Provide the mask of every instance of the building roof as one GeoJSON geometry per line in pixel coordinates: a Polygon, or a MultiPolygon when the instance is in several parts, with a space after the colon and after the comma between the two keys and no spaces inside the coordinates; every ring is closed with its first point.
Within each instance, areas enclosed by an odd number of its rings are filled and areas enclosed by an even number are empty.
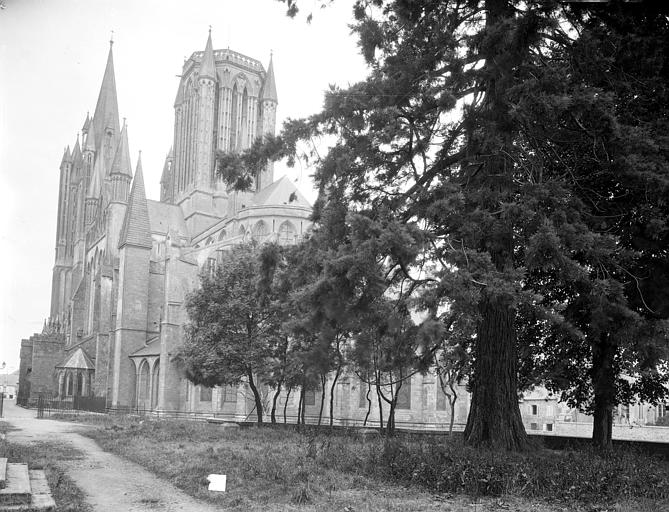
{"type": "Polygon", "coordinates": [[[132,177],[131,163],[129,153],[129,148],[127,132],[127,126],[124,120],[124,123],[121,132],[119,145],[118,145],[111,168],[110,174],[120,174],[132,177]]]}
{"type": "Polygon", "coordinates": [[[147,200],[148,209],[151,231],[154,233],[167,234],[171,228],[185,236],[189,235],[187,226],[185,222],[182,209],[179,206],[162,202],[151,200],[147,200]]]}
{"type": "Polygon", "coordinates": [[[152,246],[149,217],[142,170],[141,159],[138,162],[131,190],[127,208],[120,235],[119,244],[119,248],[128,245],[150,249],[152,246]]]}
{"type": "Polygon", "coordinates": [[[148,341],[146,345],[135,352],[129,355],[129,357],[137,357],[160,356],[160,343],[158,342],[159,338],[156,337],[148,341]]]}
{"type": "Polygon", "coordinates": [[[74,351],[62,364],[56,365],[56,368],[95,370],[95,366],[88,355],[84,351],[81,347],[77,347],[74,351]]]}
{"type": "Polygon", "coordinates": [[[312,208],[308,201],[287,176],[283,177],[256,193],[253,197],[254,203],[258,206],[267,206],[284,205],[300,206],[312,208]]]}
{"type": "Polygon", "coordinates": [[[278,102],[278,100],[275,82],[273,66],[273,59],[270,55],[270,60],[265,81],[262,92],[261,100],[267,100],[271,101],[278,102]]]}
{"type": "Polygon", "coordinates": [[[200,67],[199,74],[200,77],[205,77],[210,78],[215,81],[216,78],[216,69],[213,48],[211,36],[211,30],[210,30],[200,67]]]}

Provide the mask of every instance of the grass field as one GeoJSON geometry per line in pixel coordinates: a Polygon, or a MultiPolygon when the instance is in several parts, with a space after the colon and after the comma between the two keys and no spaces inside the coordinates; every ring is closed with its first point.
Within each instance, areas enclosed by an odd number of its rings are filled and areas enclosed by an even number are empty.
{"type": "Polygon", "coordinates": [[[488,511],[506,510],[547,512],[568,510],[591,511],[650,511],[669,510],[665,496],[669,489],[652,489],[669,481],[669,469],[665,461],[634,453],[617,454],[610,458],[601,458],[591,453],[557,452],[543,450],[531,455],[493,454],[472,450],[446,438],[425,440],[405,438],[388,442],[376,436],[364,438],[351,434],[318,432],[312,429],[300,432],[283,428],[258,428],[224,429],[220,426],[196,422],[83,415],[78,420],[99,425],[89,433],[104,449],[139,463],[191,495],[233,510],[404,511],[488,511]],[[207,491],[209,473],[227,474],[228,490],[225,494],[207,491]]]}
{"type": "Polygon", "coordinates": [[[56,502],[58,512],[89,512],[93,510],[86,503],[83,493],[66,474],[62,462],[80,459],[82,454],[70,446],[55,443],[35,441],[30,446],[7,442],[5,435],[9,427],[6,423],[0,421],[0,431],[2,435],[0,441],[0,457],[7,458],[9,463],[27,463],[30,469],[44,469],[53,496],[56,502]]]}

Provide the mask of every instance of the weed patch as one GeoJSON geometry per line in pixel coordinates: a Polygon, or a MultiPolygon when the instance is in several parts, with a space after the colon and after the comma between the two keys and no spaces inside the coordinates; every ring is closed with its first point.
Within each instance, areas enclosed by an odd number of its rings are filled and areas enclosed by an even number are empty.
{"type": "Polygon", "coordinates": [[[141,464],[193,496],[236,510],[269,510],[273,509],[330,510],[441,510],[445,496],[454,511],[471,510],[471,500],[499,508],[498,504],[512,502],[513,510],[530,511],[583,510],[610,509],[636,511],[669,509],[669,467],[666,461],[631,450],[617,449],[605,455],[586,449],[557,451],[542,449],[530,454],[513,454],[477,450],[464,446],[460,438],[432,438],[405,436],[390,440],[335,431],[305,429],[301,431],[273,427],[228,429],[206,423],[143,418],[108,417],[93,419],[99,428],[87,432],[104,448],[141,464]],[[214,493],[206,490],[208,473],[227,474],[228,493],[214,493]]]}

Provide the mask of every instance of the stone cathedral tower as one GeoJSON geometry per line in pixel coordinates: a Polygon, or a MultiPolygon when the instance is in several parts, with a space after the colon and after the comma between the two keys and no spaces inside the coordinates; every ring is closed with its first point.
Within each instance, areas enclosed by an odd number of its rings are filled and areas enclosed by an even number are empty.
{"type": "MultiPolygon", "coordinates": [[[[214,51],[210,32],[204,52],[194,52],[184,64],[174,106],[175,110],[174,144],[167,161],[161,185],[161,200],[181,206],[191,233],[201,232],[222,217],[235,215],[245,202],[245,194],[226,192],[224,185],[215,176],[215,151],[237,152],[248,148],[255,139],[266,134],[274,134],[275,128],[277,97],[272,58],[266,71],[260,62],[228,49],[214,51]]],[[[271,165],[256,180],[256,192],[273,183],[273,169],[271,165]]]]}

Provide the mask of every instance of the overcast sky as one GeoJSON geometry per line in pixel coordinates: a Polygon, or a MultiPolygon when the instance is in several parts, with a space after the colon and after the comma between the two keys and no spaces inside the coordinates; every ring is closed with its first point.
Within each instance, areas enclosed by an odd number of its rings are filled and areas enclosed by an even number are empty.
{"type": "MultiPolygon", "coordinates": [[[[319,110],[328,84],[346,85],[362,79],[367,72],[350,31],[352,0],[338,0],[323,10],[308,0],[300,2],[304,14],[314,11],[313,23],[307,24],[303,15],[294,21],[285,16],[285,5],[274,0],[191,0],[182,2],[163,0],[4,0],[5,9],[0,10],[0,238],[0,363],[5,360],[10,370],[18,366],[20,340],[40,331],[45,317],[49,315],[51,278],[54,256],[59,167],[65,146],[73,147],[88,111],[93,112],[106,62],[110,37],[113,29],[113,48],[120,117],[127,120],[133,170],[141,149],[148,198],[158,199],[161,169],[173,139],[173,105],[183,61],[194,51],[203,51],[210,24],[214,49],[229,48],[261,61],[266,68],[272,50],[279,102],[277,128],[285,118],[304,117],[319,110]]],[[[309,169],[288,169],[279,163],[275,176],[288,174],[309,197],[313,198],[309,169]]]]}

